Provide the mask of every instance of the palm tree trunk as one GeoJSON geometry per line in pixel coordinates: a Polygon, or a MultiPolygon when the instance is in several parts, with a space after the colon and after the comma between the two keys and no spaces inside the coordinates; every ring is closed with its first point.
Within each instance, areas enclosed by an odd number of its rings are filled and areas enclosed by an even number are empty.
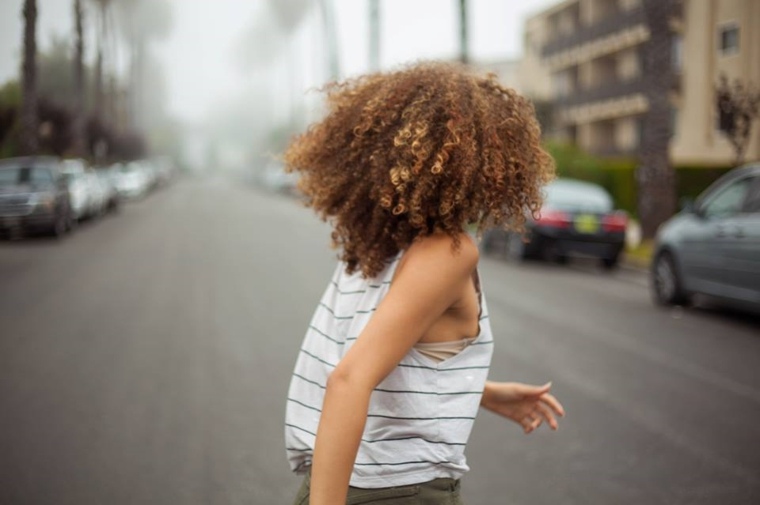
{"type": "Polygon", "coordinates": [[[85,119],[86,115],[85,98],[84,52],[83,19],[83,12],[81,0],[74,0],[75,32],[75,47],[74,70],[76,99],[73,126],[73,153],[77,156],[84,156],[86,151],[85,130],[85,119]]]}
{"type": "Polygon", "coordinates": [[[323,24],[326,38],[327,60],[328,71],[330,80],[337,81],[340,77],[340,65],[337,36],[336,33],[336,25],[334,15],[334,9],[332,0],[320,0],[320,7],[322,12],[323,24]]]}
{"type": "Polygon", "coordinates": [[[469,64],[469,40],[467,18],[467,0],[459,0],[459,32],[460,52],[459,59],[462,64],[469,64]]]}
{"type": "Polygon", "coordinates": [[[379,0],[370,0],[369,7],[369,23],[370,27],[369,42],[369,54],[370,70],[374,71],[378,71],[380,66],[380,25],[379,0]]]}
{"type": "Polygon", "coordinates": [[[98,4],[98,18],[99,26],[96,39],[97,49],[94,82],[94,103],[93,110],[95,117],[105,120],[104,101],[104,47],[106,39],[106,31],[107,27],[106,20],[108,3],[101,0],[98,4]]]}
{"type": "Polygon", "coordinates": [[[650,39],[643,48],[643,66],[645,91],[649,104],[648,112],[643,117],[642,137],[640,144],[640,165],[637,171],[638,191],[638,211],[644,238],[653,238],[659,225],[671,216],[676,208],[675,174],[669,160],[669,146],[672,133],[672,107],[670,101],[671,86],[673,74],[671,54],[672,48],[671,18],[676,12],[674,0],[644,0],[643,5],[648,26],[650,30],[650,39]]]}
{"type": "Polygon", "coordinates": [[[22,86],[23,96],[21,116],[20,146],[21,152],[28,155],[37,154],[39,148],[38,131],[37,98],[36,36],[37,7],[36,0],[24,0],[23,15],[25,26],[24,30],[23,47],[22,86]]]}

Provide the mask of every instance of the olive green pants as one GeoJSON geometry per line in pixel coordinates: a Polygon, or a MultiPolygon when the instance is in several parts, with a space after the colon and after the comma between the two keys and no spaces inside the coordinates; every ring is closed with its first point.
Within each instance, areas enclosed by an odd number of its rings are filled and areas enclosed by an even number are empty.
{"type": "MultiPolygon", "coordinates": [[[[389,505],[463,505],[460,496],[460,481],[447,478],[440,478],[431,481],[412,485],[387,488],[366,489],[350,487],[348,493],[346,505],[370,505],[374,504],[389,505]]],[[[306,474],[295,501],[293,505],[308,505],[310,488],[310,475],[306,474]]]]}

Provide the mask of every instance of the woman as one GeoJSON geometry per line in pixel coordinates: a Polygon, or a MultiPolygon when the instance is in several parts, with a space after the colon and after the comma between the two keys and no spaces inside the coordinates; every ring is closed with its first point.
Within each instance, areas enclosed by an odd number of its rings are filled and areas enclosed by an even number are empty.
{"type": "Polygon", "coordinates": [[[427,62],[389,73],[372,74],[328,87],[328,115],[294,140],[284,155],[288,170],[301,172],[300,186],[310,206],[333,226],[332,240],[340,252],[340,261],[308,329],[291,381],[286,417],[286,443],[292,470],[306,474],[296,504],[381,503],[459,503],[459,480],[468,469],[463,452],[479,405],[518,423],[529,433],[545,422],[554,430],[564,409],[549,392],[550,387],[486,381],[494,343],[477,271],[478,249],[467,231],[505,224],[521,229],[527,212],[536,212],[541,202],[541,187],[553,177],[553,162],[540,145],[540,130],[529,102],[491,77],[480,77],[461,67],[427,62]]]}

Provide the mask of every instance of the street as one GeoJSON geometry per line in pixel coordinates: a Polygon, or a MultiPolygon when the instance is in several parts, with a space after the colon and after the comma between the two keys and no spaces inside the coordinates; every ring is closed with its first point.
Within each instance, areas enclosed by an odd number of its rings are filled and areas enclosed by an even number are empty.
{"type": "MultiPolygon", "coordinates": [[[[291,504],[301,479],[290,474],[285,457],[283,431],[286,390],[303,333],[334,268],[335,253],[329,249],[329,228],[294,200],[235,185],[224,178],[188,178],[143,200],[124,205],[120,213],[83,226],[60,242],[45,238],[0,242],[0,504],[291,504]]],[[[518,426],[482,411],[467,450],[471,472],[463,479],[463,496],[467,505],[614,504],[755,504],[760,502],[760,327],[756,317],[711,308],[657,309],[651,302],[644,273],[624,269],[608,275],[589,265],[515,264],[484,256],[480,269],[497,343],[490,378],[541,384],[550,380],[567,413],[557,433],[544,428],[526,437],[518,426]]]]}

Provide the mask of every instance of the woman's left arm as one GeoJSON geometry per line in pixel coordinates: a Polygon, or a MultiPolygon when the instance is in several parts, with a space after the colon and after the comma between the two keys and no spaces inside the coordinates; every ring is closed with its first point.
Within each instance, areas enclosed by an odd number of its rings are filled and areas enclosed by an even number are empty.
{"type": "Polygon", "coordinates": [[[414,243],[405,253],[389,291],[356,342],[329,376],[316,441],[312,467],[310,498],[310,505],[333,505],[345,502],[351,474],[366,421],[371,393],[378,384],[392,371],[432,324],[450,307],[456,303],[465,291],[478,259],[477,247],[469,240],[463,238],[460,248],[455,251],[449,236],[432,236],[414,243]]]}
{"type": "Polygon", "coordinates": [[[545,421],[554,430],[558,429],[557,417],[564,417],[565,413],[564,408],[558,400],[550,393],[551,382],[541,386],[512,382],[499,382],[487,381],[481,400],[481,406],[522,426],[525,433],[530,433],[536,429],[545,421]]]}

